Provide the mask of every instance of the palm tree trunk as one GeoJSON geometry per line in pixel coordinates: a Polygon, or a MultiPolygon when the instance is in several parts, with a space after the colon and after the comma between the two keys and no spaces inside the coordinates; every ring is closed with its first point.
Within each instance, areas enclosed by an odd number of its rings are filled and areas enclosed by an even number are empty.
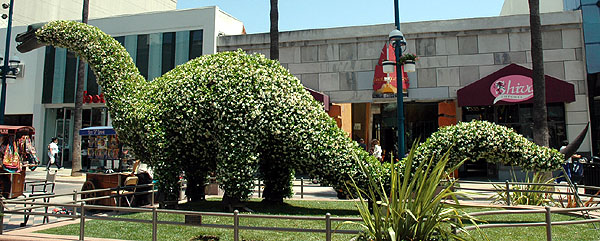
{"type": "Polygon", "coordinates": [[[278,0],[270,0],[270,7],[271,5],[270,14],[270,59],[274,60],[278,60],[279,58],[279,44],[278,46],[279,41],[278,20],[278,0]]]}
{"type": "Polygon", "coordinates": [[[545,87],[545,80],[543,58],[541,24],[539,8],[539,0],[529,0],[530,14],[531,42],[533,71],[533,90],[534,90],[532,115],[533,119],[533,138],[535,143],[542,146],[549,146],[549,136],[547,118],[546,98],[545,87]]]}
{"type": "MultiPolygon", "coordinates": [[[[78,72],[74,113],[73,143],[72,162],[72,169],[71,176],[80,176],[83,174],[79,171],[82,169],[81,150],[81,136],[79,135],[79,131],[82,127],[82,114],[83,96],[85,76],[85,64],[82,58],[79,58],[78,65],[78,72]]],[[[88,22],[89,6],[89,0],[83,0],[82,20],[83,24],[88,22]]]]}

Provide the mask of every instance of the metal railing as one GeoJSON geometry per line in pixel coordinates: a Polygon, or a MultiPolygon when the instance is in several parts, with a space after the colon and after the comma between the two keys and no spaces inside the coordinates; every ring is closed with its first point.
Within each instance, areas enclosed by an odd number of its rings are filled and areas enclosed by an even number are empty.
{"type": "MultiPolygon", "coordinates": [[[[305,198],[304,197],[304,188],[307,187],[324,187],[319,184],[304,184],[305,180],[304,178],[297,178],[292,180],[294,182],[300,182],[300,184],[295,184],[295,183],[291,186],[296,187],[300,187],[300,192],[299,194],[301,199],[305,198]]],[[[261,194],[261,187],[264,187],[261,180],[256,180],[254,183],[256,189],[257,187],[257,193],[258,197],[262,197],[261,194]]],[[[294,193],[294,195],[299,195],[296,193],[294,193]]],[[[305,179],[307,180],[313,180],[311,179],[305,179]]]]}
{"type": "MultiPolygon", "coordinates": [[[[158,225],[174,225],[195,226],[213,228],[233,229],[235,241],[240,240],[239,235],[240,230],[271,231],[294,232],[324,233],[327,241],[331,241],[333,233],[344,234],[358,234],[360,230],[336,230],[332,229],[332,222],[337,221],[363,221],[359,218],[337,217],[332,217],[328,212],[324,217],[310,216],[290,216],[268,215],[240,214],[237,209],[232,213],[219,213],[190,211],[159,209],[155,207],[149,208],[136,208],[118,207],[94,205],[86,205],[84,201],[80,200],[81,204],[67,203],[36,203],[32,201],[6,200],[3,203],[10,204],[34,205],[39,206],[61,206],[73,208],[75,211],[72,215],[37,212],[24,212],[28,209],[33,209],[36,207],[30,207],[12,210],[5,210],[4,205],[0,208],[1,213],[10,214],[33,215],[47,216],[80,219],[80,223],[79,240],[84,240],[85,236],[85,223],[86,219],[107,220],[114,221],[140,223],[152,223],[152,241],[157,240],[158,230],[158,225]],[[241,226],[239,223],[240,218],[267,219],[300,220],[311,220],[324,221],[325,225],[324,229],[312,229],[294,228],[272,227],[248,226],[241,226]],[[193,224],[184,222],[166,221],[162,221],[158,220],[158,213],[198,216],[210,216],[231,217],[234,225],[214,224],[193,224]],[[89,209],[114,211],[123,212],[152,213],[152,220],[108,217],[102,216],[86,215],[84,211],[89,209]]],[[[0,230],[3,229],[3,223],[0,221],[0,230]]]]}

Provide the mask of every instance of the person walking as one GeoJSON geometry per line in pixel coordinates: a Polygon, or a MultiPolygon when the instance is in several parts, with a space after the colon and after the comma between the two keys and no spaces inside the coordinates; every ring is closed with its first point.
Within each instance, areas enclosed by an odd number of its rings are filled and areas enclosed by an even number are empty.
{"type": "Polygon", "coordinates": [[[48,146],[48,155],[50,160],[49,160],[47,164],[46,171],[48,171],[49,170],[51,165],[54,164],[56,165],[58,169],[62,169],[59,162],[58,163],[57,158],[59,151],[59,149],[57,143],[58,143],[58,139],[55,137],[54,136],[51,140],[50,144],[48,146]]]}
{"type": "Polygon", "coordinates": [[[377,160],[382,161],[382,149],[380,145],[380,143],[377,139],[373,139],[371,142],[371,148],[372,154],[377,160]]]}

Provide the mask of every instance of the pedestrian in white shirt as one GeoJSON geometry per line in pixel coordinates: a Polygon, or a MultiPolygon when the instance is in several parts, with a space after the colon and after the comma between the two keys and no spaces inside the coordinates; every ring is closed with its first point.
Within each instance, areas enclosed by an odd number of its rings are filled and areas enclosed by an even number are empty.
{"type": "Polygon", "coordinates": [[[59,149],[57,143],[58,143],[58,139],[55,137],[54,136],[51,140],[51,142],[48,146],[48,155],[50,159],[47,164],[46,172],[47,171],[49,170],[51,165],[54,164],[58,167],[56,168],[62,169],[59,162],[58,163],[57,158],[59,151],[59,149]]]}
{"type": "Polygon", "coordinates": [[[381,148],[380,143],[377,139],[373,139],[371,142],[371,148],[372,154],[377,160],[382,161],[382,150],[381,148]]]}

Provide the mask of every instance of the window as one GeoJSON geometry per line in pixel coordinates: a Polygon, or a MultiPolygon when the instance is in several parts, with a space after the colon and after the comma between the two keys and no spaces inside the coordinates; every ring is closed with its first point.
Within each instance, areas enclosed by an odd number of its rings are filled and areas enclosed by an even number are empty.
{"type": "Polygon", "coordinates": [[[140,72],[141,75],[146,79],[148,79],[148,74],[149,52],[149,35],[145,34],[146,35],[138,35],[137,40],[136,66],[140,72]]]}
{"type": "Polygon", "coordinates": [[[190,60],[198,57],[202,55],[202,51],[203,45],[202,47],[203,34],[203,30],[198,30],[194,31],[190,31],[189,52],[189,58],[190,60]]]}
{"type": "Polygon", "coordinates": [[[43,75],[43,86],[42,103],[46,104],[47,103],[52,103],[53,83],[54,74],[55,56],[55,48],[50,46],[45,48],[44,74],[43,75]]]}
{"type": "Polygon", "coordinates": [[[87,83],[87,89],[88,95],[95,95],[99,94],[98,91],[98,86],[95,75],[93,71],[90,66],[88,66],[87,83]]]}
{"type": "Polygon", "coordinates": [[[124,45],[125,37],[123,36],[118,36],[120,37],[115,37],[113,38],[123,46],[126,46],[124,45]]]}
{"type": "Polygon", "coordinates": [[[77,70],[78,60],[77,56],[73,52],[68,52],[67,57],[65,74],[64,91],[64,99],[63,103],[74,103],[77,74],[77,70]]]}
{"type": "Polygon", "coordinates": [[[176,35],[173,31],[168,33],[163,33],[162,52],[162,67],[161,74],[163,74],[167,72],[175,67],[175,49],[176,35]]]}

